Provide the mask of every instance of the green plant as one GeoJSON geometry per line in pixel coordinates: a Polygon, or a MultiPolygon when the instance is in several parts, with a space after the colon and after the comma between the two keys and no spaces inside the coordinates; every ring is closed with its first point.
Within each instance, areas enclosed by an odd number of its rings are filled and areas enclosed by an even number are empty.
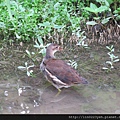
{"type": "Polygon", "coordinates": [[[22,41],[27,42],[31,40],[36,40],[38,36],[40,36],[45,39],[45,43],[46,41],[48,42],[49,40],[45,38],[47,38],[49,38],[55,34],[54,30],[55,32],[56,30],[58,34],[64,33],[66,37],[69,30],[69,33],[75,32],[81,29],[80,26],[80,22],[81,20],[84,21],[84,16],[88,16],[87,15],[84,9],[80,9],[84,7],[84,1],[83,3],[79,1],[75,1],[67,0],[69,1],[59,0],[48,1],[36,0],[31,1],[29,0],[23,0],[25,1],[19,0],[14,1],[8,0],[2,0],[2,2],[0,4],[0,28],[1,32],[0,33],[2,36],[3,40],[6,40],[11,42],[22,41]]]}
{"type": "Polygon", "coordinates": [[[37,43],[33,46],[41,50],[38,52],[41,53],[43,57],[45,56],[46,52],[46,47],[51,43],[49,43],[46,45],[44,45],[43,41],[41,37],[42,36],[38,36],[38,40],[34,42],[37,43]]]}
{"type": "Polygon", "coordinates": [[[38,39],[35,41],[35,45],[33,45],[34,47],[39,49],[39,53],[38,51],[34,52],[30,52],[29,50],[26,50],[27,55],[34,63],[37,59],[37,55],[39,54],[42,54],[42,57],[44,57],[46,52],[46,47],[50,44],[45,45],[44,46],[43,41],[41,37],[42,36],[37,36],[38,39]]]}
{"type": "MultiPolygon", "coordinates": [[[[1,18],[2,27],[0,27],[1,30],[5,32],[4,33],[3,36],[4,40],[9,40],[10,37],[13,41],[30,41],[31,38],[32,40],[33,34],[35,34],[33,28],[36,28],[37,26],[37,22],[36,18],[37,19],[39,15],[35,13],[38,11],[37,7],[34,7],[35,3],[35,2],[26,1],[26,0],[24,2],[19,0],[15,1],[6,0],[4,1],[0,4],[1,9],[0,13],[1,11],[1,16],[0,20],[1,18]],[[4,24],[4,28],[3,26],[4,24]],[[31,6],[32,5],[34,6],[31,6]]],[[[38,2],[37,0],[35,1],[38,2]]]]}
{"type": "MultiPolygon", "coordinates": [[[[44,57],[46,52],[46,47],[50,44],[44,45],[42,38],[39,36],[38,35],[38,39],[39,40],[35,41],[35,43],[34,47],[38,48],[40,51],[38,53],[42,54],[43,58],[44,57]]],[[[26,71],[26,73],[28,76],[35,77],[34,73],[33,75],[33,70],[28,70],[36,65],[32,64],[34,65],[28,65],[27,61],[26,63],[25,61],[25,66],[18,66],[18,69],[25,71],[26,71]]],[[[27,55],[34,63],[36,60],[36,56],[35,52],[31,52],[27,50],[26,51],[27,55]]]]}
{"type": "Polygon", "coordinates": [[[109,56],[110,60],[106,61],[106,65],[107,64],[110,66],[106,67],[101,68],[108,71],[112,71],[110,70],[114,68],[114,63],[119,61],[118,56],[115,56],[114,53],[114,48],[112,44],[110,47],[108,46],[105,47],[110,51],[107,53],[109,56]]]}
{"type": "Polygon", "coordinates": [[[25,71],[27,71],[27,75],[30,76],[34,77],[33,70],[28,70],[33,67],[34,67],[34,63],[33,65],[29,65],[29,67],[27,62],[25,62],[25,66],[18,66],[18,69],[25,71]]]}
{"type": "Polygon", "coordinates": [[[72,66],[73,68],[77,69],[78,64],[77,63],[77,62],[73,60],[69,60],[68,63],[68,65],[72,66]]]}
{"type": "Polygon", "coordinates": [[[82,32],[78,31],[77,34],[76,34],[79,39],[77,44],[75,45],[82,46],[84,48],[89,48],[87,43],[85,43],[86,36],[84,34],[85,31],[82,32]]]}
{"type": "Polygon", "coordinates": [[[99,12],[100,13],[107,11],[111,12],[111,10],[109,6],[110,6],[109,2],[106,0],[102,1],[102,4],[101,1],[102,0],[97,1],[100,2],[101,4],[100,8],[99,6],[98,8],[95,4],[91,3],[90,2],[90,7],[85,7],[84,9],[90,12],[95,14],[95,16],[93,16],[94,21],[89,21],[85,24],[90,25],[95,25],[100,23],[104,24],[108,22],[111,17],[111,16],[106,18],[102,18],[99,16],[99,12]]]}
{"type": "Polygon", "coordinates": [[[33,60],[34,62],[35,60],[36,59],[32,56],[35,56],[35,52],[31,52],[27,50],[26,51],[26,52],[29,58],[33,60]]]}
{"type": "Polygon", "coordinates": [[[120,20],[120,7],[116,9],[113,13],[115,14],[116,18],[116,20],[120,20]]]}
{"type": "Polygon", "coordinates": [[[94,3],[90,3],[90,7],[85,7],[84,9],[94,14],[93,17],[94,20],[93,21],[89,21],[85,23],[88,25],[92,25],[101,24],[99,23],[104,24],[105,24],[109,22],[110,19],[112,19],[117,23],[116,21],[119,17],[119,13],[118,15],[119,11],[119,8],[116,8],[117,4],[116,6],[117,0],[115,3],[114,0],[96,0],[96,3],[97,1],[100,5],[100,7],[99,7],[95,4],[94,3]],[[109,5],[113,4],[114,2],[114,7],[113,5],[114,10],[112,12],[112,7],[109,5]],[[101,17],[100,15],[101,13],[101,17]],[[116,19],[115,18],[116,16],[116,19]]]}

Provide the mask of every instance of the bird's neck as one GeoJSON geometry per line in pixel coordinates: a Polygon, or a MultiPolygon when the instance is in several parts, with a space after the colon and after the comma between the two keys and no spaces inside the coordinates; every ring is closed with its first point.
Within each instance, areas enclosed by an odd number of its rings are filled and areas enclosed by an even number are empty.
{"type": "Polygon", "coordinates": [[[55,58],[54,53],[56,52],[50,51],[46,51],[46,56],[45,57],[46,59],[55,58]]]}

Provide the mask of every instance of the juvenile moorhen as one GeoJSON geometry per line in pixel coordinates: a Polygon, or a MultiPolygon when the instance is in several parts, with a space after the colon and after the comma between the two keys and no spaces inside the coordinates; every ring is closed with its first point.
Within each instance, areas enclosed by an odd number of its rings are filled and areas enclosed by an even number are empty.
{"type": "Polygon", "coordinates": [[[44,74],[47,79],[53,86],[57,88],[59,92],[58,93],[62,92],[61,91],[60,88],[64,87],[67,88],[75,84],[81,84],[79,83],[85,84],[89,83],[88,82],[85,78],[81,77],[79,73],[64,61],[59,59],[56,59],[54,55],[56,51],[60,51],[63,49],[58,45],[53,43],[48,46],[46,51],[46,55],[43,59],[40,65],[40,68],[41,70],[44,74]]]}

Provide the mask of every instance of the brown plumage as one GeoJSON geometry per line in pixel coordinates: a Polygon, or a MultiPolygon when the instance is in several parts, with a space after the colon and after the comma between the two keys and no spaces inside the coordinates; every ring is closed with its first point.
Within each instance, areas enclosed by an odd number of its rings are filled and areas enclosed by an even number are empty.
{"type": "Polygon", "coordinates": [[[64,61],[59,59],[56,59],[54,55],[55,52],[60,51],[63,49],[58,45],[53,43],[49,45],[46,51],[46,55],[43,60],[41,64],[40,63],[40,68],[44,74],[45,76],[48,80],[50,82],[60,91],[61,91],[60,88],[64,87],[66,88],[71,86],[75,84],[81,84],[79,83],[85,84],[89,83],[88,82],[85,78],[81,77],[79,73],[64,61]]]}

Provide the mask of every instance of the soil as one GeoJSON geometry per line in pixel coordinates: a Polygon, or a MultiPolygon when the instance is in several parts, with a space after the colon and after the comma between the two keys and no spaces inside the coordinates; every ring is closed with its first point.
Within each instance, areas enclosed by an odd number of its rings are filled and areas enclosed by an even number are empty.
{"type": "MultiPolygon", "coordinates": [[[[9,47],[5,45],[0,49],[0,74],[1,72],[0,79],[0,114],[15,114],[13,113],[21,114],[36,114],[34,113],[43,114],[45,113],[50,114],[58,114],[83,113],[120,113],[120,62],[114,63],[114,68],[107,72],[101,68],[106,67],[111,68],[105,63],[110,59],[108,55],[108,51],[104,45],[92,45],[86,49],[79,46],[75,46],[71,47],[68,46],[64,47],[64,52],[56,54],[57,58],[64,59],[67,63],[69,59],[70,60],[74,60],[78,63],[77,71],[79,71],[82,76],[89,80],[89,85],[82,85],[82,84],[68,88],[63,88],[61,94],[56,97],[58,90],[51,85],[45,78],[39,69],[39,65],[42,61],[42,57],[38,52],[33,46],[32,44],[28,45],[23,44],[22,46],[18,45],[10,46],[9,47]],[[35,76],[33,77],[28,77],[25,71],[19,70],[17,66],[25,66],[25,61],[30,65],[34,63],[35,67],[30,69],[33,69],[35,76]],[[35,52],[36,54],[30,58],[27,55],[25,51],[26,49],[31,52],[35,52]]],[[[120,49],[118,44],[114,46],[115,50],[115,55],[120,58],[120,49]]]]}

